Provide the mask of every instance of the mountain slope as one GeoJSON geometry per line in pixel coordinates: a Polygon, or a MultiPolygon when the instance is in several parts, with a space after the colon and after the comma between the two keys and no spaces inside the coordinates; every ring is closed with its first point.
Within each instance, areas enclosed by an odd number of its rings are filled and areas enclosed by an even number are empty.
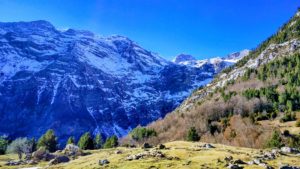
{"type": "Polygon", "coordinates": [[[212,66],[190,67],[172,63],[151,52],[144,49],[128,38],[120,36],[102,37],[95,35],[91,32],[70,29],[65,31],[58,30],[47,21],[35,21],[30,22],[0,23],[0,134],[6,134],[13,138],[23,136],[38,137],[48,129],[52,127],[62,141],[73,135],[77,138],[83,133],[87,131],[98,133],[108,136],[114,134],[120,136],[127,134],[130,130],[140,124],[145,125],[164,116],[175,108],[195,89],[210,82],[216,73],[212,66]]]}
{"type": "MultiPolygon", "coordinates": [[[[299,12],[274,35],[260,45],[248,55],[229,68],[220,73],[213,82],[195,92],[178,107],[175,111],[164,118],[149,125],[150,128],[154,128],[158,133],[157,138],[152,138],[148,141],[154,143],[185,139],[188,131],[190,127],[196,127],[197,131],[201,136],[201,141],[215,142],[237,146],[256,147],[256,148],[265,147],[273,132],[279,129],[279,125],[266,125],[263,120],[274,122],[294,120],[299,117],[296,112],[299,111],[299,76],[300,31],[300,12],[299,12]]],[[[287,137],[281,136],[284,144],[295,144],[298,136],[291,135],[287,137]]]]}

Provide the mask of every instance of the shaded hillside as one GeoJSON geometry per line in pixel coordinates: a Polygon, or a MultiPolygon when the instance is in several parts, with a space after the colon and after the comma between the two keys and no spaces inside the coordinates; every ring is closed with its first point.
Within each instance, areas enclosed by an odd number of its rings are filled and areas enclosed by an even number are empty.
{"type": "MultiPolygon", "coordinates": [[[[300,109],[299,105],[300,101],[299,83],[300,79],[300,12],[299,12],[275,34],[261,44],[247,56],[235,65],[223,71],[212,83],[201,89],[193,93],[183,104],[172,113],[168,114],[165,118],[152,123],[148,127],[155,129],[157,132],[157,137],[152,137],[146,141],[154,143],[186,139],[187,133],[191,127],[195,127],[200,136],[202,141],[215,142],[239,146],[254,147],[265,147],[273,132],[278,127],[270,125],[264,125],[260,123],[263,120],[279,120],[282,122],[296,120],[296,112],[300,109]]],[[[286,140],[295,140],[300,136],[294,135],[289,138],[282,136],[283,144],[294,144],[286,140]]]]}

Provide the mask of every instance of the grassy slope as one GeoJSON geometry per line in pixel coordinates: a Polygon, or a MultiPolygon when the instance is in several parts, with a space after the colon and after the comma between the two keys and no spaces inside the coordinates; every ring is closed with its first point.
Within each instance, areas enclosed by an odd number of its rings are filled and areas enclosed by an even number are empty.
{"type": "MultiPolygon", "coordinates": [[[[57,165],[48,168],[52,169],[76,169],[111,168],[125,168],[136,169],[161,168],[159,169],[168,168],[177,169],[200,168],[225,168],[224,157],[232,155],[236,159],[241,159],[245,161],[249,161],[253,159],[253,156],[258,155],[261,151],[258,149],[254,149],[235,147],[228,146],[216,144],[214,146],[217,148],[206,150],[207,149],[196,148],[195,145],[201,145],[201,143],[195,143],[178,141],[165,144],[169,149],[161,151],[168,156],[167,157],[171,156],[180,158],[180,160],[172,160],[152,158],[140,159],[142,160],[126,161],[125,158],[129,155],[136,154],[144,151],[139,148],[132,149],[124,148],[117,148],[124,152],[121,154],[114,154],[115,149],[98,150],[90,151],[91,155],[84,156],[72,161],[68,163],[57,165]],[[99,166],[97,162],[101,159],[108,159],[110,162],[110,164],[103,167],[99,166]],[[222,160],[222,162],[218,164],[218,159],[222,160]]],[[[300,166],[299,157],[288,155],[290,156],[282,156],[275,160],[266,162],[276,168],[282,164],[286,164],[286,163],[297,166],[300,166]]],[[[8,168],[2,164],[9,158],[16,158],[16,156],[8,155],[6,156],[0,156],[0,165],[3,165],[0,168],[8,168]]],[[[245,168],[263,168],[255,165],[245,166],[245,168]]],[[[45,166],[47,163],[42,163],[38,166],[45,166]]],[[[27,166],[21,166],[24,167],[29,167],[27,166]]]]}

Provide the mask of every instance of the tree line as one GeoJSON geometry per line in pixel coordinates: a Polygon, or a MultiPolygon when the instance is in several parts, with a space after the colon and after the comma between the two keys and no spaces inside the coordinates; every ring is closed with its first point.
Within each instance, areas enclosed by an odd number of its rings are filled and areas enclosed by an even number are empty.
{"type": "MultiPolygon", "coordinates": [[[[14,140],[10,140],[5,137],[0,137],[0,156],[1,154],[10,153],[17,153],[19,156],[19,158],[22,158],[22,153],[26,154],[30,152],[33,152],[42,147],[43,147],[50,152],[54,152],[59,149],[58,148],[58,139],[56,135],[55,134],[54,130],[50,129],[44,134],[36,141],[35,138],[29,139],[25,137],[23,138],[18,138],[14,140]]],[[[91,132],[85,132],[80,138],[77,143],[78,147],[84,150],[89,150],[107,148],[113,148],[118,146],[118,137],[114,135],[104,140],[101,134],[97,134],[93,139],[93,136],[89,133],[91,132]]],[[[66,145],[71,144],[77,145],[76,144],[76,142],[75,137],[72,136],[67,139],[66,145]]]]}

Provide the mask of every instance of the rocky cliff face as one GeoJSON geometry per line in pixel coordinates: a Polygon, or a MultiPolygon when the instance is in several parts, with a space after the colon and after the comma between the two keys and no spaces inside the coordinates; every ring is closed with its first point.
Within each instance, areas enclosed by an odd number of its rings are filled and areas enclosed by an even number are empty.
{"type": "Polygon", "coordinates": [[[121,136],[125,135],[133,128],[140,124],[145,125],[154,120],[163,117],[181,103],[194,89],[211,81],[216,72],[215,68],[207,65],[196,67],[175,64],[166,60],[151,52],[144,49],[130,39],[121,36],[99,37],[90,32],[70,29],[66,31],[60,31],[46,21],[35,21],[33,22],[0,23],[0,134],[6,134],[12,137],[29,136],[39,137],[43,133],[50,128],[54,129],[62,141],[72,135],[77,137],[84,132],[89,131],[95,133],[99,132],[106,136],[114,134],[121,136]]]}

